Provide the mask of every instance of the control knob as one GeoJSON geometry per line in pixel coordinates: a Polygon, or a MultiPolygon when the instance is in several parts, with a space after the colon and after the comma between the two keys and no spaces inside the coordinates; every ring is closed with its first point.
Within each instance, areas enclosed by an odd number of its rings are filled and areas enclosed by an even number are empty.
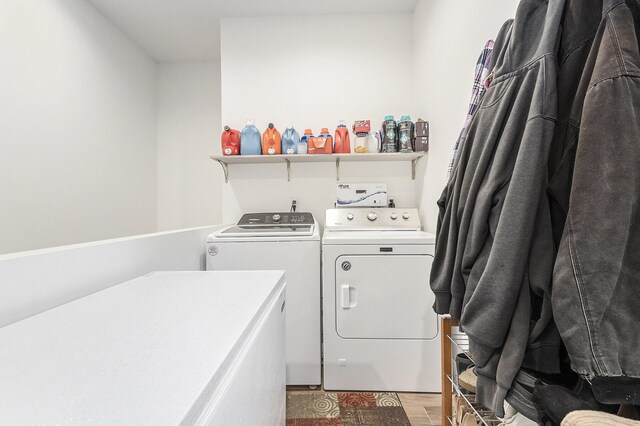
{"type": "Polygon", "coordinates": [[[405,212],[404,214],[403,212],[403,216],[402,214],[403,219],[408,220],[410,217],[409,213],[405,212]]]}
{"type": "Polygon", "coordinates": [[[352,220],[354,219],[354,215],[352,213],[348,213],[347,215],[347,219],[351,221],[352,220]]]}
{"type": "Polygon", "coordinates": [[[281,216],[279,214],[275,214],[272,216],[272,220],[275,222],[279,222],[281,220],[281,216]]]}
{"type": "Polygon", "coordinates": [[[398,217],[397,213],[393,212],[390,216],[392,220],[396,220],[398,217]]]}
{"type": "Polygon", "coordinates": [[[377,218],[377,214],[373,212],[372,212],[367,215],[368,220],[373,221],[375,221],[377,218]]]}

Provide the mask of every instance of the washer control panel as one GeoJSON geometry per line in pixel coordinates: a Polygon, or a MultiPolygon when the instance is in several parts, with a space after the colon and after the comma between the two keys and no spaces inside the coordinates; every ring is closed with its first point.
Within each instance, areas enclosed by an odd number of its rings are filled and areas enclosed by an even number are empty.
{"type": "Polygon", "coordinates": [[[326,224],[325,226],[327,230],[350,230],[354,231],[373,230],[421,230],[421,225],[418,210],[414,208],[341,208],[339,209],[330,209],[326,211],[326,224]]]}
{"type": "Polygon", "coordinates": [[[293,226],[306,226],[314,224],[314,219],[311,213],[301,212],[275,212],[271,213],[252,213],[244,214],[237,225],[245,227],[252,226],[260,227],[261,226],[267,226],[271,227],[278,226],[288,227],[293,226]]]}

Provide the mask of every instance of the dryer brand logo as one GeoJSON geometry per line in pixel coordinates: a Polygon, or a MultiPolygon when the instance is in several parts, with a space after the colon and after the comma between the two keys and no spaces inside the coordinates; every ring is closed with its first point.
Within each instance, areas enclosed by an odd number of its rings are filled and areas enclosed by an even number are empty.
{"type": "Polygon", "coordinates": [[[344,271],[349,271],[351,268],[351,263],[349,261],[346,261],[342,262],[341,266],[344,271]]]}
{"type": "Polygon", "coordinates": [[[343,189],[348,189],[351,187],[347,184],[340,184],[339,183],[338,188],[343,189]]]}
{"type": "Polygon", "coordinates": [[[214,256],[218,254],[218,247],[213,245],[208,247],[208,254],[212,256],[214,256]]]}

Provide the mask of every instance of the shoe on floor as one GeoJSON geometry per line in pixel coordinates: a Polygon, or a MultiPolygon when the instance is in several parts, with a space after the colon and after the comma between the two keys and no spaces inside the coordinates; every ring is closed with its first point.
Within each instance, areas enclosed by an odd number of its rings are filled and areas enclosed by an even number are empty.
{"type": "Polygon", "coordinates": [[[474,412],[468,412],[470,413],[466,413],[460,424],[460,426],[475,426],[479,425],[477,417],[474,412]]]}
{"type": "Polygon", "coordinates": [[[640,426],[640,421],[625,418],[604,412],[583,410],[578,410],[568,413],[562,421],[561,426],[640,426]]]}
{"type": "Polygon", "coordinates": [[[466,390],[475,393],[476,391],[477,377],[474,371],[474,367],[470,367],[459,375],[458,380],[459,385],[466,390]]]}
{"type": "Polygon", "coordinates": [[[470,358],[464,353],[459,353],[455,356],[456,370],[458,374],[459,374],[474,365],[470,358]]]}
{"type": "Polygon", "coordinates": [[[455,424],[460,425],[463,423],[464,419],[468,414],[472,414],[473,416],[473,409],[468,405],[466,401],[462,400],[458,406],[456,413],[455,420],[455,424]]]}

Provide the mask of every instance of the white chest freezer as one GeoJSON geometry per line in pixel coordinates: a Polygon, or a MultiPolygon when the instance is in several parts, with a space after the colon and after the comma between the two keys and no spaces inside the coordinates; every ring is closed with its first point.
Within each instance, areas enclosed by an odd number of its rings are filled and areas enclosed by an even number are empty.
{"type": "Polygon", "coordinates": [[[239,272],[157,272],[115,286],[0,329],[0,424],[23,425],[111,424],[124,425],[233,424],[284,424],[285,418],[285,298],[283,271],[239,272]]]}

